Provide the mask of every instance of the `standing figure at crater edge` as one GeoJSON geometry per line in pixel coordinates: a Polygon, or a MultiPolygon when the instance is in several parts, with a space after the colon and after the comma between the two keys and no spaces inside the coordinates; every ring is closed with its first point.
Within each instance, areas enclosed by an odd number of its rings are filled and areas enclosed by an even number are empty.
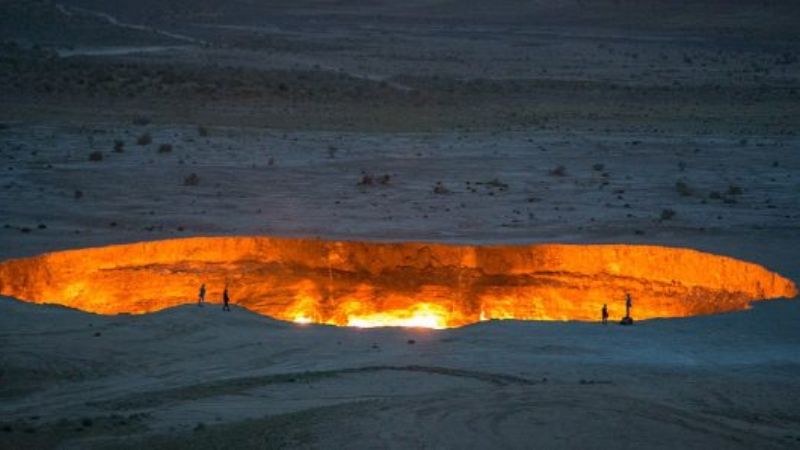
{"type": "Polygon", "coordinates": [[[629,293],[626,293],[626,313],[625,318],[631,318],[630,311],[632,307],[632,301],[631,297],[629,293]]]}
{"type": "Polygon", "coordinates": [[[601,311],[602,319],[602,323],[605,325],[607,325],[608,313],[607,305],[605,304],[604,304],[601,311]]]}
{"type": "Polygon", "coordinates": [[[229,304],[230,300],[229,296],[228,287],[226,284],[223,294],[223,310],[226,311],[230,311],[229,304]]]}
{"type": "Polygon", "coordinates": [[[206,292],[205,284],[201,284],[201,286],[198,295],[198,306],[203,306],[205,300],[205,296],[206,292]]]}

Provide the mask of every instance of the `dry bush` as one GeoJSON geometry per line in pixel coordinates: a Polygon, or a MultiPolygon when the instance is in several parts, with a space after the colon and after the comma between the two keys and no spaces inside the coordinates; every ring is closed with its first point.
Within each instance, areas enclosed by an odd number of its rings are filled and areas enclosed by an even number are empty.
{"type": "Polygon", "coordinates": [[[502,182],[497,178],[495,178],[485,183],[488,187],[492,188],[496,188],[500,190],[507,190],[510,186],[506,183],[502,182]]]}
{"type": "Polygon", "coordinates": [[[733,195],[733,196],[737,195],[741,195],[743,192],[742,188],[736,185],[731,184],[728,188],[727,193],[729,195],[733,195]]]}
{"type": "Polygon", "coordinates": [[[371,174],[365,173],[362,172],[362,176],[358,183],[356,184],[359,186],[372,186],[374,183],[374,178],[371,174]]]}
{"type": "Polygon", "coordinates": [[[359,186],[372,186],[378,184],[385,186],[389,185],[391,181],[391,175],[385,174],[378,176],[362,171],[362,177],[357,184],[359,186]]]}
{"type": "Polygon", "coordinates": [[[137,145],[143,146],[148,145],[152,143],[152,138],[150,134],[149,133],[145,133],[140,136],[137,140],[137,145]]]}
{"type": "Polygon", "coordinates": [[[692,192],[687,183],[681,180],[680,180],[676,182],[675,186],[676,192],[680,195],[685,197],[687,196],[691,196],[692,192]]]}
{"type": "Polygon", "coordinates": [[[95,151],[90,153],[88,157],[89,161],[98,162],[103,160],[103,153],[100,151],[95,151]]]}
{"type": "Polygon", "coordinates": [[[449,194],[450,190],[445,187],[441,181],[437,181],[433,189],[433,193],[436,194],[449,194]]]}
{"type": "Polygon", "coordinates": [[[171,153],[173,149],[173,146],[170,144],[161,144],[158,149],[158,153],[163,153],[161,154],[167,153],[171,153]]]}
{"type": "Polygon", "coordinates": [[[195,173],[191,173],[191,174],[184,178],[184,180],[183,184],[186,186],[196,186],[198,185],[200,180],[199,176],[195,173]]]}

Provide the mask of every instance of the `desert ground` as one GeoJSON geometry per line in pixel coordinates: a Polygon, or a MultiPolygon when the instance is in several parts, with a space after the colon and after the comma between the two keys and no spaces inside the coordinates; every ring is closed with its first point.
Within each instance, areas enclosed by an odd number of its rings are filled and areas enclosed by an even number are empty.
{"type": "MultiPolygon", "coordinates": [[[[800,271],[800,7],[788,1],[530,1],[290,2],[198,1],[0,0],[0,261],[59,250],[192,236],[290,236],[353,240],[495,244],[547,242],[655,244],[691,248],[755,262],[798,282],[800,271]]],[[[201,309],[191,304],[141,316],[105,316],[0,297],[0,448],[796,448],[800,446],[800,307],[795,300],[770,300],[731,314],[637,322],[634,327],[573,322],[491,321],[456,329],[363,329],[280,322],[237,307],[225,314],[214,302],[201,309]]]]}
{"type": "Polygon", "coordinates": [[[105,317],[2,299],[3,349],[3,446],[9,448],[477,448],[722,448],[797,448],[800,436],[797,432],[798,357],[797,302],[773,301],[748,311],[713,317],[648,321],[631,328],[584,323],[492,322],[452,330],[394,329],[355,329],[281,323],[237,308],[225,315],[215,304],[200,308],[191,304],[147,316],[105,317]]]}

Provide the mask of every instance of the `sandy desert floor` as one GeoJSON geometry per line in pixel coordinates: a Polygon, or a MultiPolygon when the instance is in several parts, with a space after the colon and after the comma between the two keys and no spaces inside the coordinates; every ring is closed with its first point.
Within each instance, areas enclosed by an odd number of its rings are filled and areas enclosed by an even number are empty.
{"type": "MultiPolygon", "coordinates": [[[[137,2],[150,9],[86,0],[57,2],[0,2],[6,12],[0,22],[0,260],[56,250],[179,237],[217,235],[319,236],[324,238],[484,243],[641,243],[689,247],[755,262],[796,281],[800,280],[800,45],[794,29],[800,14],[789,2],[731,2],[733,9],[712,11],[696,2],[680,14],[661,0],[631,4],[623,15],[612,2],[549,8],[532,1],[521,14],[517,2],[501,1],[490,11],[476,2],[377,2],[342,10],[323,2],[281,2],[273,9],[235,13],[213,0],[165,9],[156,1],[137,2]],[[365,176],[389,176],[387,183],[361,183],[365,176]]],[[[103,316],[0,298],[0,448],[796,448],[800,446],[800,305],[790,299],[760,303],[751,310],[715,316],[646,321],[629,328],[600,324],[494,321],[451,330],[353,329],[282,323],[235,307],[231,313],[188,305],[144,316],[103,316]]]]}
{"type": "Polygon", "coordinates": [[[748,311],[709,317],[648,321],[631,328],[593,324],[500,321],[443,331],[416,329],[354,329],[280,323],[237,308],[226,314],[216,305],[189,305],[146,316],[100,317],[57,307],[42,307],[2,298],[3,396],[0,442],[4,448],[318,448],[608,448],[796,448],[800,440],[796,399],[800,392],[797,374],[800,362],[797,302],[771,301],[748,311]]]}

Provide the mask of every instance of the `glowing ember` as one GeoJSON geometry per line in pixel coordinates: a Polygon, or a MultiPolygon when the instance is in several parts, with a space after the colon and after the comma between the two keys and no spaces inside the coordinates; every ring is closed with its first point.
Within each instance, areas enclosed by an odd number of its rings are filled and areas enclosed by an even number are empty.
{"type": "Polygon", "coordinates": [[[395,326],[446,328],[493,319],[556,320],[598,320],[602,305],[607,303],[612,320],[623,317],[625,293],[630,293],[634,300],[633,316],[638,319],[688,316],[746,309],[753,300],[796,296],[797,290],[793,282],[755,264],[687,249],[652,246],[612,245],[567,245],[479,246],[403,243],[337,242],[307,239],[281,239],[261,237],[221,237],[180,239],[59,252],[0,263],[0,294],[38,303],[55,303],[97,313],[145,313],[195,301],[200,284],[207,284],[207,302],[219,302],[225,285],[229,285],[232,303],[286,321],[362,327],[395,326]]]}
{"type": "Polygon", "coordinates": [[[447,328],[449,314],[441,306],[423,303],[414,306],[406,310],[393,310],[361,316],[355,315],[348,317],[347,326],[363,327],[365,328],[390,326],[411,327],[440,329],[447,328]]]}

